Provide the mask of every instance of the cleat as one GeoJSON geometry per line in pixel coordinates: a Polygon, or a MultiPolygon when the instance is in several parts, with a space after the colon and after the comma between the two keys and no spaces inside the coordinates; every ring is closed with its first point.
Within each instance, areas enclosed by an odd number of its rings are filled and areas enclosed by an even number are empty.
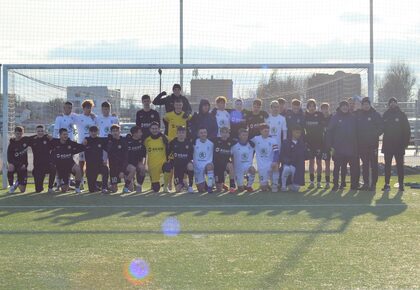
{"type": "Polygon", "coordinates": [[[369,191],[370,189],[371,188],[367,185],[364,185],[360,187],[359,186],[358,190],[363,191],[369,191]]]}
{"type": "Polygon", "coordinates": [[[55,192],[53,188],[49,188],[48,191],[49,194],[54,194],[55,192]]]}
{"type": "Polygon", "coordinates": [[[330,188],[330,184],[328,181],[325,186],[325,189],[329,189],[330,188]]]}
{"type": "Polygon", "coordinates": [[[287,192],[287,187],[281,187],[281,192],[287,192]]]}
{"type": "Polygon", "coordinates": [[[10,186],[9,189],[8,193],[9,192],[11,194],[13,194],[15,192],[16,188],[14,186],[10,186]]]}
{"type": "Polygon", "coordinates": [[[171,192],[169,190],[169,187],[165,185],[164,187],[163,185],[163,192],[167,193],[171,192]]]}
{"type": "Polygon", "coordinates": [[[105,188],[104,188],[100,191],[104,194],[108,194],[110,192],[105,188]]]}
{"type": "Polygon", "coordinates": [[[229,193],[236,193],[236,189],[233,187],[232,186],[229,190],[229,193]]]}
{"type": "Polygon", "coordinates": [[[223,184],[223,189],[224,191],[228,191],[229,189],[229,187],[225,184],[223,184]]]}
{"type": "Polygon", "coordinates": [[[250,193],[254,191],[252,187],[248,186],[246,189],[246,191],[250,193]]]}
{"type": "Polygon", "coordinates": [[[320,189],[322,188],[322,186],[320,182],[317,183],[317,188],[320,189]]]}
{"type": "Polygon", "coordinates": [[[124,186],[122,193],[130,193],[130,192],[129,188],[125,187],[124,186]]]}
{"type": "Polygon", "coordinates": [[[276,193],[277,191],[278,193],[278,186],[274,186],[273,184],[272,189],[271,191],[276,193]]]}
{"type": "Polygon", "coordinates": [[[386,184],[385,184],[382,190],[385,191],[390,191],[390,185],[386,184]]]}
{"type": "Polygon", "coordinates": [[[335,185],[332,187],[332,191],[337,191],[339,188],[339,186],[337,185],[335,185]]]}
{"type": "Polygon", "coordinates": [[[207,193],[208,192],[210,194],[214,193],[213,192],[213,188],[212,187],[208,187],[207,193]]]}
{"type": "Polygon", "coordinates": [[[313,182],[310,182],[310,186],[309,184],[308,189],[313,189],[315,186],[313,182]]]}
{"type": "Polygon", "coordinates": [[[194,190],[192,186],[189,186],[188,189],[188,193],[194,193],[194,190]]]}
{"type": "Polygon", "coordinates": [[[75,188],[75,192],[77,193],[81,193],[82,192],[81,188],[75,188]]]}
{"type": "Polygon", "coordinates": [[[400,185],[399,187],[399,191],[402,192],[404,191],[404,186],[400,185]]]}

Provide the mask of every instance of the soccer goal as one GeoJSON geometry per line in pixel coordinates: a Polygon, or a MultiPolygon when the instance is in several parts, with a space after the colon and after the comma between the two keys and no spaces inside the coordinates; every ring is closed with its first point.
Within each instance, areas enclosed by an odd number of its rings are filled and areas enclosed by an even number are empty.
{"type": "MultiPolygon", "coordinates": [[[[289,101],[295,98],[305,101],[313,97],[320,103],[329,102],[333,110],[341,99],[356,96],[368,96],[373,100],[373,65],[368,63],[348,64],[334,64],[329,64],[152,64],[31,64],[3,65],[2,84],[2,152],[3,188],[7,187],[7,150],[8,142],[16,125],[24,126],[26,135],[34,134],[37,125],[44,125],[47,131],[51,133],[55,117],[62,112],[63,103],[70,100],[73,104],[73,111],[77,113],[81,112],[81,102],[85,99],[92,99],[95,104],[94,112],[99,115],[102,101],[109,101],[112,106],[112,112],[119,116],[120,122],[129,126],[135,122],[135,113],[142,107],[141,96],[147,94],[153,98],[163,90],[170,94],[173,84],[182,82],[182,91],[189,99],[194,111],[198,111],[198,105],[201,99],[208,99],[213,105],[215,97],[222,95],[226,96],[230,102],[227,106],[232,107],[232,100],[238,98],[244,100],[244,108],[250,108],[253,99],[258,98],[263,100],[264,108],[268,109],[271,101],[283,98],[289,101]]],[[[157,108],[163,114],[164,108],[157,108]]]]}

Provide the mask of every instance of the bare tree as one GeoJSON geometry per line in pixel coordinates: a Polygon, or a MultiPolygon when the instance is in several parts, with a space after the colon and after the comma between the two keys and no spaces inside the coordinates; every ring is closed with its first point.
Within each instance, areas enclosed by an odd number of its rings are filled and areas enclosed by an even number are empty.
{"type": "Polygon", "coordinates": [[[392,97],[396,97],[399,101],[406,102],[410,100],[413,95],[412,89],[416,82],[416,78],[413,72],[410,67],[406,64],[402,62],[398,62],[390,65],[387,70],[382,82],[382,87],[379,91],[378,97],[380,102],[386,102],[392,97]]]}

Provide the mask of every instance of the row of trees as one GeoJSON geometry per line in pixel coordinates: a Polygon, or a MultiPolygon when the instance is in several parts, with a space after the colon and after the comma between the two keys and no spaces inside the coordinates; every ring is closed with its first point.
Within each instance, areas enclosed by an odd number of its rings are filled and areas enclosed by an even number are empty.
{"type": "MultiPolygon", "coordinates": [[[[382,102],[387,102],[389,98],[394,97],[398,98],[402,102],[406,102],[420,97],[420,90],[415,93],[413,89],[416,83],[416,77],[409,65],[402,62],[398,62],[392,64],[388,67],[384,76],[382,77],[377,75],[375,79],[375,88],[378,93],[377,101],[382,102]]],[[[278,75],[278,71],[274,70],[271,74],[268,80],[261,80],[256,91],[257,96],[268,99],[278,97],[283,97],[287,99],[299,98],[308,89],[307,82],[309,78],[294,76],[283,77],[278,75]]]]}

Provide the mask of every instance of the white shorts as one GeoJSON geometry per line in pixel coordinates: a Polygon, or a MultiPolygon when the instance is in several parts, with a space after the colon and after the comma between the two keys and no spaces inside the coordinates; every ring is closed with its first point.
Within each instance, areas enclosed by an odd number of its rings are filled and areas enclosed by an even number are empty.
{"type": "Polygon", "coordinates": [[[259,180],[260,184],[266,186],[264,185],[268,185],[269,180],[271,180],[271,163],[270,166],[264,165],[266,166],[258,166],[258,170],[259,180]]]}
{"type": "Polygon", "coordinates": [[[79,162],[83,161],[84,163],[85,159],[85,152],[80,152],[79,155],[79,162]]]}
{"type": "Polygon", "coordinates": [[[103,160],[104,162],[108,161],[108,153],[105,151],[103,151],[103,160]]]}
{"type": "Polygon", "coordinates": [[[208,163],[204,163],[194,162],[194,176],[195,182],[196,184],[200,184],[205,182],[205,170],[208,163]]]}
{"type": "Polygon", "coordinates": [[[253,164],[247,163],[242,163],[244,164],[240,164],[234,167],[235,172],[235,176],[236,182],[238,186],[243,186],[244,184],[244,176],[248,173],[249,169],[252,165],[253,164]]]}

